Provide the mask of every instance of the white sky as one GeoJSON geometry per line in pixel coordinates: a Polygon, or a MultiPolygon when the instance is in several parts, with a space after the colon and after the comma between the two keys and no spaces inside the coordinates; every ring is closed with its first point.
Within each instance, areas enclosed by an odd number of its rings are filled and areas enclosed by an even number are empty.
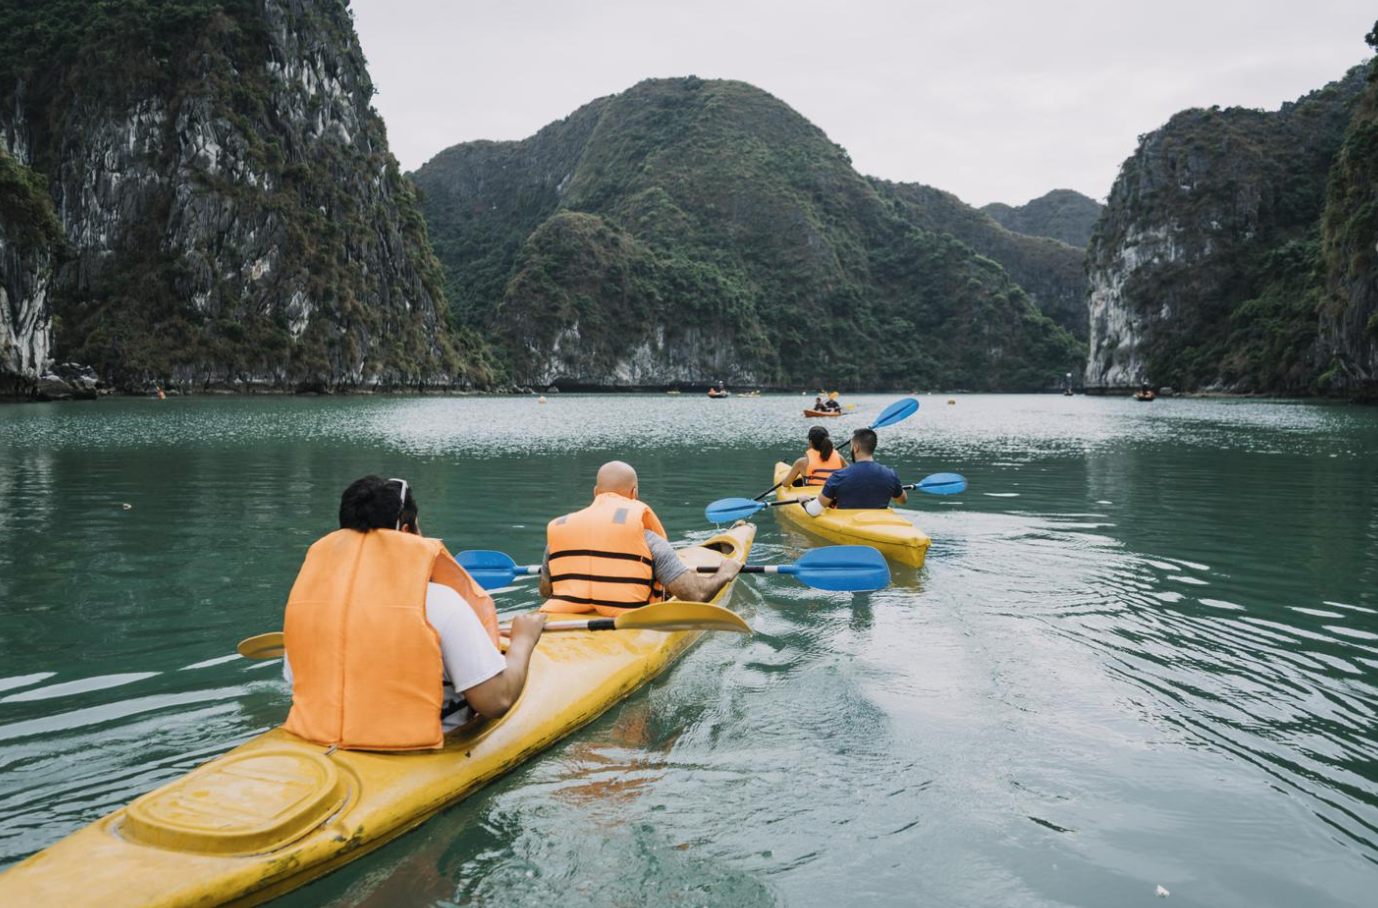
{"type": "Polygon", "coordinates": [[[743,80],[765,89],[807,117],[848,150],[857,169],[871,176],[933,184],[979,206],[994,200],[1017,205],[1060,186],[1103,199],[1139,134],[1153,130],[1179,109],[1213,104],[1273,108],[1333,80],[1369,54],[1362,38],[1378,17],[1378,7],[1361,0],[1136,0],[944,0],[659,0],[352,0],[356,24],[379,93],[374,103],[386,121],[392,150],[410,171],[447,146],[475,139],[520,139],[598,96],[619,92],[645,78],[688,75],[743,80]]]}

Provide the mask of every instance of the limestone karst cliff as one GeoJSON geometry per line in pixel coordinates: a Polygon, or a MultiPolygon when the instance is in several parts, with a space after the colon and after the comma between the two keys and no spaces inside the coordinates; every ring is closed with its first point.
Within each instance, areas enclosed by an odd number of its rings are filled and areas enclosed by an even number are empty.
{"type": "Polygon", "coordinates": [[[19,167],[30,187],[48,195],[62,235],[56,243],[0,208],[0,265],[6,297],[0,365],[11,387],[33,382],[48,359],[92,364],[115,387],[136,388],[155,380],[193,389],[444,387],[489,381],[482,345],[472,334],[450,328],[438,264],[431,253],[411,186],[388,151],[385,130],[370,102],[373,88],[343,0],[150,0],[128,4],[53,0],[40,4],[7,5],[0,23],[0,147],[6,151],[2,174],[19,167]]]}
{"type": "Polygon", "coordinates": [[[1086,375],[1087,387],[1124,388],[1146,380],[1183,389],[1246,392],[1303,393],[1316,389],[1318,318],[1325,281],[1320,226],[1329,177],[1358,96],[1366,84],[1366,67],[1357,67],[1344,78],[1275,111],[1212,108],[1183,111],[1146,136],[1121,169],[1089,249],[1090,309],[1090,352],[1086,375]]]}
{"type": "Polygon", "coordinates": [[[714,380],[777,386],[913,387],[938,386],[1017,390],[1051,387],[1083,360],[1077,341],[1044,315],[1002,267],[948,234],[921,228],[886,201],[827,136],[778,99],[745,83],[691,78],[648,80],[618,95],[596,100],[521,142],[470,142],[443,151],[416,172],[426,219],[460,316],[496,337],[516,381],[574,386],[631,387],[714,380]]]}

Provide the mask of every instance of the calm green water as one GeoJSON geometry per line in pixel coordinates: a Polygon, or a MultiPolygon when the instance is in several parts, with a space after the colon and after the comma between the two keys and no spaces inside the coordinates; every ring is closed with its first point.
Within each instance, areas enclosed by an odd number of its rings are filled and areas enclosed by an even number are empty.
{"type": "MultiPolygon", "coordinates": [[[[758,634],[708,638],[665,676],[581,732],[391,846],[274,904],[305,905],[1153,905],[1160,884],[1179,907],[1373,905],[1378,867],[1378,410],[1288,403],[961,396],[954,407],[927,396],[917,416],[883,434],[881,456],[912,482],[933,471],[962,471],[973,489],[955,500],[921,496],[904,512],[935,539],[924,570],[896,569],[893,588],[871,596],[814,593],[781,578],[743,580],[732,599],[758,634]]],[[[585,504],[596,465],[614,454],[629,459],[674,538],[704,539],[703,505],[765,488],[774,459],[797,456],[806,427],[799,397],[714,402],[688,396],[470,399],[259,399],[123,400],[0,408],[0,863],[3,867],[281,720],[290,699],[276,668],[232,656],[239,638],[275,627],[306,544],[333,527],[340,489],[362,473],[407,477],[419,492],[422,528],[457,548],[485,547],[536,560],[547,518],[585,504]]],[[[752,560],[780,563],[813,543],[765,513],[752,560]]],[[[500,596],[505,611],[531,607],[535,591],[527,585],[500,596]]],[[[874,416],[891,398],[863,397],[854,424],[874,416]]]]}

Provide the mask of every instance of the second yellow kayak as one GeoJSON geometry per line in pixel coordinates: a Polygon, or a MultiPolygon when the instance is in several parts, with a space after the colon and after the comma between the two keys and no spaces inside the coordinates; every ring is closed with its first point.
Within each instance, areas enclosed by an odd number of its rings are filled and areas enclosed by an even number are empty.
{"type": "MultiPolygon", "coordinates": [[[[801,506],[771,508],[776,514],[807,531],[839,544],[858,544],[874,546],[889,560],[918,568],[923,565],[931,539],[911,522],[890,509],[829,509],[817,518],[808,515],[801,506]]],[[[794,487],[777,489],[777,500],[817,496],[820,487],[794,487]]],[[[773,481],[780,482],[789,471],[787,463],[776,463],[773,481]]]]}

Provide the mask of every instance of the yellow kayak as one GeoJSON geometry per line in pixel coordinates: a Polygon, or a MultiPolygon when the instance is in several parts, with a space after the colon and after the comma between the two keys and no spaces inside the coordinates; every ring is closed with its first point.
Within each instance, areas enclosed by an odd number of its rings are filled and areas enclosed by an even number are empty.
{"type": "MultiPolygon", "coordinates": [[[[812,533],[839,544],[860,544],[873,546],[890,560],[918,568],[923,565],[931,539],[902,516],[889,509],[829,509],[817,518],[810,517],[801,506],[771,508],[777,515],[812,533]]],[[[777,501],[817,496],[822,487],[794,487],[777,489],[777,501]]],[[[791,468],[786,463],[776,463],[773,480],[780,483],[791,468]]]]}
{"type": "MultiPolygon", "coordinates": [[[[255,905],[315,879],[406,832],[593,719],[663,671],[703,635],[701,631],[552,632],[541,639],[533,655],[526,687],[518,704],[498,721],[478,720],[448,736],[442,750],[401,754],[338,751],[304,741],[278,727],[80,830],[0,874],[0,904],[9,908],[93,908],[255,905]]],[[[740,524],[701,545],[679,550],[689,564],[713,563],[722,556],[745,562],[756,534],[753,524],[740,524]]],[[[730,594],[730,585],[714,601],[722,604],[730,594]]]]}

